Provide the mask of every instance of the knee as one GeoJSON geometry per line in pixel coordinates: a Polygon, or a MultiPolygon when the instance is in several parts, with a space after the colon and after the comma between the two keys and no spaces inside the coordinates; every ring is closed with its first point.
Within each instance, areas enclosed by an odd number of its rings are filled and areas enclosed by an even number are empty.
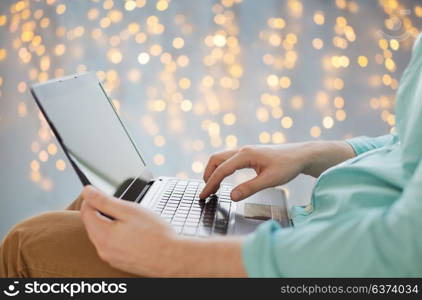
{"type": "Polygon", "coordinates": [[[71,222],[76,223],[80,222],[79,212],[50,212],[41,214],[23,221],[11,228],[11,229],[4,238],[0,247],[0,277],[20,276],[19,274],[31,260],[40,256],[39,249],[45,242],[51,241],[51,236],[48,236],[48,233],[57,228],[62,224],[71,222]]]}

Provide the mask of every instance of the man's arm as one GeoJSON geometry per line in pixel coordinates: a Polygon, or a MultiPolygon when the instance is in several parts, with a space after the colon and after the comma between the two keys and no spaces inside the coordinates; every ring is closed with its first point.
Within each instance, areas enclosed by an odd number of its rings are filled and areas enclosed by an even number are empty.
{"type": "Polygon", "coordinates": [[[115,268],[137,275],[155,277],[245,277],[246,275],[242,260],[243,239],[236,237],[216,237],[205,239],[184,237],[176,234],[173,229],[156,214],[145,209],[134,203],[117,199],[106,195],[88,185],[84,189],[82,194],[84,201],[81,211],[81,215],[89,237],[95,247],[100,258],[115,268]],[[113,217],[113,221],[100,214],[99,211],[113,217]]]}
{"type": "Polygon", "coordinates": [[[318,141],[316,142],[309,142],[304,144],[304,147],[310,148],[308,151],[307,162],[302,172],[302,173],[310,176],[317,177],[326,170],[344,161],[356,156],[354,151],[350,144],[344,141],[318,141]]]}
{"type": "Polygon", "coordinates": [[[318,141],[314,142],[295,143],[271,146],[249,146],[243,147],[237,150],[225,151],[212,155],[206,167],[204,174],[204,180],[206,184],[200,196],[202,200],[218,190],[222,180],[233,173],[237,170],[245,168],[252,168],[258,173],[256,177],[235,187],[231,193],[232,200],[237,201],[244,199],[263,189],[284,184],[292,180],[301,173],[317,177],[325,170],[350,158],[356,155],[349,143],[342,141],[318,141]]]}

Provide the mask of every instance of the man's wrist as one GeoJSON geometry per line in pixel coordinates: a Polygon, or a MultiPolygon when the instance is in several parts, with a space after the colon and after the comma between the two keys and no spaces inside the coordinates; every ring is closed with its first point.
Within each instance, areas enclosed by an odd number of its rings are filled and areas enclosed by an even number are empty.
{"type": "Polygon", "coordinates": [[[243,239],[238,237],[212,237],[203,239],[201,238],[192,238],[181,236],[176,236],[168,241],[165,258],[159,260],[156,276],[173,277],[245,277],[246,273],[243,266],[242,257],[242,253],[243,239]]]}
{"type": "Polygon", "coordinates": [[[303,144],[303,150],[305,154],[305,164],[302,173],[309,176],[317,177],[323,172],[329,168],[355,156],[355,153],[351,146],[345,141],[313,141],[311,142],[307,142],[303,144]]]}

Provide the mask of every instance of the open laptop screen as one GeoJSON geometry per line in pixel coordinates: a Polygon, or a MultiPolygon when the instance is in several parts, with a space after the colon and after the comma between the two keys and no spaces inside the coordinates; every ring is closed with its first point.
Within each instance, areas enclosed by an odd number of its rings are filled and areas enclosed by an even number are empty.
{"type": "Polygon", "coordinates": [[[153,178],[148,170],[139,152],[127,132],[94,73],[85,74],[72,76],[34,85],[31,90],[46,118],[70,158],[85,176],[90,183],[107,193],[124,199],[133,200],[128,195],[125,199],[125,194],[133,194],[133,190],[124,194],[131,186],[141,191],[143,186],[153,178]]]}

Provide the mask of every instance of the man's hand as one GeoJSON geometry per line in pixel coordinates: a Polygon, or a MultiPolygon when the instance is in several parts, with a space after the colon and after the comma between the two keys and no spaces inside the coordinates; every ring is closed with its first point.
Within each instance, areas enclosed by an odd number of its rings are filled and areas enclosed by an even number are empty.
{"type": "Polygon", "coordinates": [[[81,210],[81,216],[90,239],[94,245],[100,258],[115,268],[137,275],[157,277],[159,276],[210,277],[214,276],[225,277],[231,276],[238,277],[246,276],[242,261],[242,238],[229,237],[201,239],[178,236],[167,223],[154,213],[147,210],[135,203],[117,199],[106,195],[91,186],[86,186],[81,194],[84,201],[81,210]],[[110,219],[104,216],[100,212],[114,218],[110,219]]]}
{"type": "Polygon", "coordinates": [[[96,248],[100,258],[107,262],[112,266],[116,268],[130,273],[147,276],[156,276],[164,273],[165,264],[168,260],[169,252],[174,246],[177,236],[170,226],[163,220],[154,213],[142,208],[137,204],[107,196],[90,186],[84,188],[82,195],[84,201],[81,210],[81,215],[89,237],[96,248]],[[100,214],[99,211],[113,218],[112,220],[100,214]]]}
{"type": "Polygon", "coordinates": [[[199,197],[203,199],[216,192],[224,178],[232,174],[237,170],[245,168],[253,168],[257,174],[256,177],[237,186],[232,190],[231,195],[232,200],[237,201],[244,199],[263,189],[283,184],[291,180],[301,173],[305,165],[305,153],[300,144],[288,144],[279,146],[248,146],[235,150],[222,152],[211,156],[206,167],[204,174],[204,181],[207,183],[199,197]]]}
{"type": "Polygon", "coordinates": [[[286,183],[293,179],[301,173],[318,177],[324,170],[356,155],[353,150],[346,142],[323,142],[317,142],[299,143],[271,146],[249,146],[234,150],[217,153],[211,156],[205,169],[204,176],[204,180],[206,184],[200,195],[200,199],[204,199],[217,191],[223,179],[232,174],[237,170],[245,168],[253,168],[258,176],[237,186],[231,191],[231,197],[233,201],[238,201],[246,198],[257,192],[266,188],[281,185],[286,183]]]}

